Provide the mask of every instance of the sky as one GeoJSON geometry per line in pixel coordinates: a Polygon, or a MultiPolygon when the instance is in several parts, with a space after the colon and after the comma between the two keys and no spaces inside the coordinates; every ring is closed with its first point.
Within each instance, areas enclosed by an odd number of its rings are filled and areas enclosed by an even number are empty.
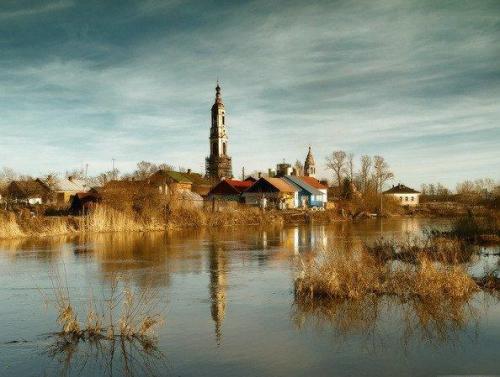
{"type": "Polygon", "coordinates": [[[122,172],[132,171],[136,163],[143,160],[180,166],[202,172],[209,149],[210,108],[214,100],[216,81],[220,79],[229,135],[229,152],[233,160],[233,173],[239,176],[243,165],[247,172],[274,167],[278,162],[304,160],[310,144],[320,177],[332,177],[325,167],[325,157],[335,149],[354,153],[358,161],[362,154],[385,156],[396,176],[394,181],[417,187],[424,182],[440,182],[453,188],[458,181],[487,177],[500,180],[500,0],[441,0],[259,1],[49,0],[43,1],[1,0],[0,9],[0,164],[34,176],[48,172],[73,170],[88,164],[89,174],[96,174],[112,168],[112,158],[122,172]]]}

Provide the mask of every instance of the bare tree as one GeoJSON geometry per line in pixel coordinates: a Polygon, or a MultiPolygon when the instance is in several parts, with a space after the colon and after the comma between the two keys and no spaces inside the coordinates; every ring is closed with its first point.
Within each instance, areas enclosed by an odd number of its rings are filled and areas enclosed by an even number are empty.
{"type": "Polygon", "coordinates": [[[372,159],[371,157],[367,155],[363,155],[361,158],[361,164],[359,174],[359,178],[362,192],[365,193],[368,191],[369,180],[371,172],[372,164],[372,159]]]}
{"type": "Polygon", "coordinates": [[[10,182],[11,182],[19,178],[19,175],[12,169],[7,167],[3,167],[0,171],[0,190],[2,190],[6,188],[10,182]]]}
{"type": "Polygon", "coordinates": [[[296,160],[295,164],[294,165],[295,170],[296,168],[297,174],[298,176],[302,176],[304,173],[304,166],[300,160],[296,160]]]}
{"type": "Polygon", "coordinates": [[[138,163],[137,162],[137,167],[135,171],[132,173],[132,177],[138,180],[144,180],[148,178],[154,173],[159,170],[157,165],[153,163],[146,161],[142,161],[138,163]]]}
{"type": "Polygon", "coordinates": [[[388,164],[382,156],[373,156],[373,167],[374,173],[373,173],[377,188],[377,192],[382,192],[383,186],[388,180],[393,178],[394,176],[390,169],[388,164]]]}
{"type": "Polygon", "coordinates": [[[349,175],[348,179],[352,182],[354,178],[354,155],[353,153],[349,153],[347,156],[347,171],[349,175]]]}
{"type": "Polygon", "coordinates": [[[342,184],[342,179],[345,171],[347,154],[343,151],[334,151],[331,155],[326,157],[326,167],[333,171],[335,177],[337,182],[337,186],[340,188],[342,184]]]}

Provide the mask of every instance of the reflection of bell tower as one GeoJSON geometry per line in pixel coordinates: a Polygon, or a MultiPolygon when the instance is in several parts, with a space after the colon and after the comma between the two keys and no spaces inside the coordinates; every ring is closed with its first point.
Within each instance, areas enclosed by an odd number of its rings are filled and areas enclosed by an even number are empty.
{"type": "Polygon", "coordinates": [[[224,250],[214,244],[211,247],[209,257],[210,279],[211,316],[215,324],[215,331],[217,344],[220,344],[222,333],[222,324],[225,315],[226,301],[226,272],[227,260],[224,250]]]}
{"type": "Polygon", "coordinates": [[[228,154],[228,139],[226,130],[225,111],[221,96],[221,88],[217,82],[215,104],[212,106],[211,113],[210,146],[210,154],[206,161],[206,177],[218,180],[222,178],[232,178],[232,165],[231,158],[228,154]]]}

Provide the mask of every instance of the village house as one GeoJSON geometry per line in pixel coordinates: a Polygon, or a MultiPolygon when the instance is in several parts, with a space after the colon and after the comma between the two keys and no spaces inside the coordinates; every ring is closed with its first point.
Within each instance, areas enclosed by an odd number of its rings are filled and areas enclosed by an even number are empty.
{"type": "Polygon", "coordinates": [[[46,187],[52,193],[51,197],[50,202],[55,204],[62,205],[67,204],[71,201],[72,197],[78,193],[87,192],[88,188],[84,180],[77,179],[73,177],[63,178],[58,178],[53,176],[49,176],[44,179],[37,179],[37,181],[46,187]]]}
{"type": "Polygon", "coordinates": [[[203,197],[207,196],[212,187],[211,181],[203,176],[202,174],[192,172],[189,168],[186,173],[181,173],[192,182],[191,191],[203,197]]]}
{"type": "Polygon", "coordinates": [[[210,186],[207,183],[199,174],[193,173],[190,170],[186,173],[164,170],[159,170],[148,179],[148,184],[158,189],[161,194],[168,195],[172,195],[183,205],[191,205],[197,207],[203,207],[203,198],[201,194],[199,194],[208,191],[210,186]],[[193,182],[189,177],[190,177],[197,182],[193,182]],[[192,191],[194,187],[196,191],[192,191]]]}
{"type": "Polygon", "coordinates": [[[326,201],[326,193],[322,192],[318,189],[307,183],[302,177],[287,175],[282,178],[287,181],[298,189],[298,206],[302,208],[308,208],[312,207],[319,208],[324,208],[326,201]]]}
{"type": "Polygon", "coordinates": [[[6,188],[6,196],[5,200],[17,203],[22,203],[31,205],[44,204],[51,200],[52,194],[48,188],[37,180],[30,179],[28,180],[12,181],[6,188]]]}
{"type": "Polygon", "coordinates": [[[149,183],[158,189],[161,194],[174,194],[180,192],[184,190],[191,191],[194,183],[183,174],[179,172],[166,170],[160,170],[150,176],[148,180],[149,183]]]}
{"type": "Polygon", "coordinates": [[[243,181],[234,179],[223,179],[216,185],[212,188],[208,194],[208,200],[216,200],[231,201],[242,202],[243,198],[242,194],[254,184],[255,180],[247,180],[243,181]]]}
{"type": "Polygon", "coordinates": [[[264,207],[272,207],[282,209],[298,207],[298,192],[299,190],[285,180],[280,178],[261,178],[243,193],[245,203],[252,205],[258,205],[264,207]]]}
{"type": "Polygon", "coordinates": [[[413,207],[419,205],[420,192],[406,186],[400,183],[395,186],[393,184],[392,188],[383,192],[384,196],[392,197],[402,206],[408,206],[413,207]]]}

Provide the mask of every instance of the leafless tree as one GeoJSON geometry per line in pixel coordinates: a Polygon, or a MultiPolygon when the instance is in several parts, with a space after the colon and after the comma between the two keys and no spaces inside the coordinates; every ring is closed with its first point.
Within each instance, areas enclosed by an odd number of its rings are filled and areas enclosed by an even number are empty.
{"type": "Polygon", "coordinates": [[[353,153],[349,153],[347,156],[347,171],[349,175],[348,179],[352,182],[354,178],[354,155],[353,153]]]}
{"type": "Polygon", "coordinates": [[[365,193],[368,191],[368,188],[371,171],[372,165],[372,159],[371,157],[367,155],[363,155],[361,158],[361,164],[359,172],[359,179],[361,187],[362,192],[365,193]]]}
{"type": "Polygon", "coordinates": [[[341,188],[343,176],[345,172],[347,154],[343,151],[334,151],[331,155],[326,157],[326,167],[331,170],[332,170],[336,179],[337,186],[341,188]]]}
{"type": "Polygon", "coordinates": [[[304,174],[304,166],[300,160],[296,160],[295,165],[294,163],[294,167],[296,170],[298,175],[300,176],[304,174]]]}
{"type": "Polygon", "coordinates": [[[382,156],[377,155],[373,157],[373,168],[374,172],[373,174],[376,184],[377,192],[382,192],[383,186],[388,180],[393,178],[395,176],[390,169],[388,164],[382,156]]]}
{"type": "Polygon", "coordinates": [[[154,173],[159,170],[157,165],[153,163],[146,161],[142,161],[138,163],[136,169],[133,174],[132,172],[132,177],[138,180],[143,180],[148,178],[154,173]]]}

